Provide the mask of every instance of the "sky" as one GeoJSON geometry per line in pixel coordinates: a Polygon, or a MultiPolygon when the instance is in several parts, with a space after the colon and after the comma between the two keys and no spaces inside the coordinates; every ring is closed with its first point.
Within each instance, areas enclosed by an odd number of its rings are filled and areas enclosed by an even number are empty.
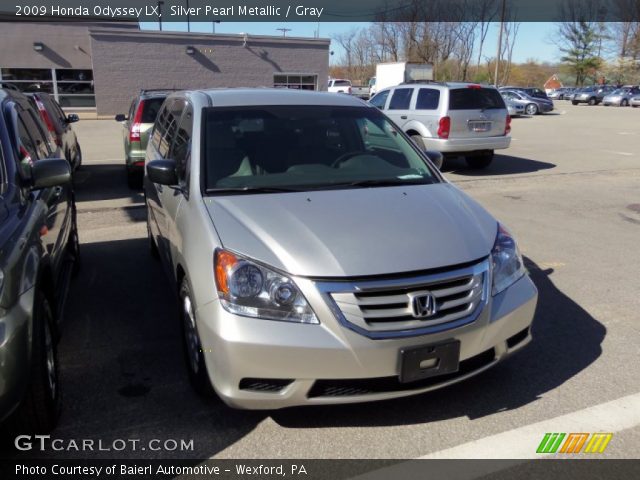
{"type": "MultiPolygon", "coordinates": [[[[257,35],[283,35],[277,28],[290,28],[291,30],[287,32],[287,36],[305,37],[314,37],[319,27],[320,37],[329,38],[340,33],[346,32],[354,28],[367,27],[367,23],[328,22],[282,22],[278,23],[264,22],[223,22],[215,25],[215,33],[245,33],[257,35]]],[[[550,40],[555,30],[555,24],[540,22],[522,22],[520,26],[513,54],[513,61],[519,63],[532,59],[542,62],[555,62],[559,60],[557,48],[550,40]]],[[[497,46],[499,23],[494,23],[491,27],[486,40],[483,56],[495,57],[497,46]]],[[[208,22],[191,22],[191,31],[197,31],[211,33],[214,25],[208,22]]],[[[164,22],[163,30],[187,31],[186,22],[164,22]]],[[[334,40],[330,49],[335,52],[331,59],[331,64],[335,64],[343,55],[343,50],[334,40]]],[[[151,22],[141,22],[141,29],[158,30],[158,24],[151,22]]]]}

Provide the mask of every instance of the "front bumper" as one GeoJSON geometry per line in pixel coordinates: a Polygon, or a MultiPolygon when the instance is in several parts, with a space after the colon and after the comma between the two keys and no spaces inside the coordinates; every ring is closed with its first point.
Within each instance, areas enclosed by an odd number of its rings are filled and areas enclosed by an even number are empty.
{"type": "Polygon", "coordinates": [[[501,136],[470,138],[456,138],[442,139],[423,137],[423,141],[427,150],[435,150],[444,153],[461,153],[492,150],[506,149],[510,146],[511,138],[509,135],[501,135],[501,136]]]}
{"type": "Polygon", "coordinates": [[[622,98],[606,98],[604,99],[603,100],[603,105],[605,106],[609,106],[613,105],[620,106],[622,102],[622,98]]]}
{"type": "Polygon", "coordinates": [[[3,311],[3,315],[0,319],[0,421],[4,420],[19,405],[26,388],[30,363],[30,320],[33,311],[34,289],[32,288],[21,295],[17,303],[12,306],[8,311],[3,311]]]}
{"type": "Polygon", "coordinates": [[[237,316],[226,312],[217,300],[198,309],[196,316],[206,364],[215,390],[225,403],[235,408],[272,409],[301,405],[351,403],[394,398],[421,393],[464,380],[489,368],[526,345],[531,339],[530,329],[537,300],[537,290],[527,275],[506,290],[489,300],[475,321],[458,328],[420,336],[373,340],[342,326],[311,281],[297,281],[320,320],[321,325],[308,325],[262,320],[237,316]],[[400,372],[399,353],[402,348],[428,345],[454,339],[460,341],[460,371],[456,374],[403,384],[397,381],[400,372]]]}

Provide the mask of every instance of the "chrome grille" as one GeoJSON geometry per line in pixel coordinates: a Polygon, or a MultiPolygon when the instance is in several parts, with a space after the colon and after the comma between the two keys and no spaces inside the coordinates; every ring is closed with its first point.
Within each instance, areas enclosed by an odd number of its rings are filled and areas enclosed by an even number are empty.
{"type": "Polygon", "coordinates": [[[338,282],[319,284],[335,314],[344,325],[370,337],[379,338],[402,335],[415,335],[454,328],[474,321],[487,298],[489,264],[486,260],[471,266],[433,274],[386,280],[367,280],[344,283],[338,282]],[[412,297],[429,294],[433,296],[436,306],[436,313],[425,318],[420,318],[413,313],[412,297]]]}

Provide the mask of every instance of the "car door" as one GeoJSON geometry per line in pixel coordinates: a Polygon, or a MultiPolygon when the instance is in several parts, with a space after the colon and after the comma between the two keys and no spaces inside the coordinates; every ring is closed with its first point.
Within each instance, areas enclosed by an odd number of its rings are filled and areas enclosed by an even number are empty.
{"type": "MultiPolygon", "coordinates": [[[[43,242],[50,256],[53,269],[56,277],[62,273],[62,263],[64,259],[64,250],[71,226],[71,193],[68,186],[58,186],[40,190],[33,193],[36,197],[44,202],[47,206],[46,228],[41,231],[43,242]]],[[[31,154],[35,153],[36,158],[31,159],[36,162],[52,156],[52,152],[48,148],[48,143],[42,127],[32,109],[24,109],[17,105],[15,121],[19,144],[31,154]]]]}
{"type": "Polygon", "coordinates": [[[401,129],[404,130],[403,126],[408,122],[411,117],[412,112],[411,112],[410,107],[413,94],[415,89],[410,87],[395,87],[391,93],[391,97],[388,103],[387,109],[385,112],[390,119],[401,129]]]}
{"type": "Polygon", "coordinates": [[[177,225],[177,219],[183,202],[188,201],[189,195],[189,187],[191,144],[193,125],[193,109],[190,104],[183,99],[179,99],[172,104],[171,108],[176,119],[176,127],[168,157],[176,162],[176,171],[179,182],[177,188],[164,188],[159,196],[165,213],[165,234],[169,251],[168,258],[172,261],[168,264],[172,265],[173,259],[176,258],[176,251],[182,251],[183,236],[177,225]]]}

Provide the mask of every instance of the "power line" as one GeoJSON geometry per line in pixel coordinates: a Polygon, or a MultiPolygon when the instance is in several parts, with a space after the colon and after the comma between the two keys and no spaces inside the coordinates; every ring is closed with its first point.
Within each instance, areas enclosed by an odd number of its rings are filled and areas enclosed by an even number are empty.
{"type": "Polygon", "coordinates": [[[282,31],[283,33],[283,37],[286,37],[286,33],[292,30],[289,28],[277,28],[276,30],[282,31]]]}

